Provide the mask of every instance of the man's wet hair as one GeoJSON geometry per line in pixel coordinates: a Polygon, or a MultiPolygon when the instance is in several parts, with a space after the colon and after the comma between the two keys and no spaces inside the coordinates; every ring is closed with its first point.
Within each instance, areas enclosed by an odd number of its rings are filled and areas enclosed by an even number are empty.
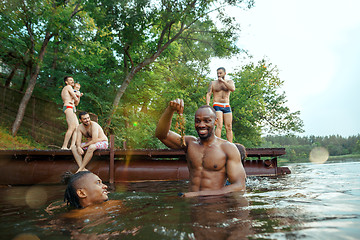
{"type": "Polygon", "coordinates": [[[76,186],[81,179],[85,176],[93,173],[89,171],[81,171],[79,172],[74,174],[70,172],[66,172],[62,177],[62,182],[67,185],[64,196],[64,202],[66,202],[68,206],[74,207],[77,208],[82,208],[79,197],[77,193],[77,186],[76,186]]]}
{"type": "Polygon", "coordinates": [[[81,117],[89,113],[84,111],[82,112],[80,112],[79,115],[79,119],[81,119],[81,117]]]}
{"type": "Polygon", "coordinates": [[[65,76],[64,79],[64,83],[66,83],[67,79],[70,78],[74,78],[71,76],[65,76]]]}
{"type": "Polygon", "coordinates": [[[241,144],[237,143],[235,143],[236,147],[237,147],[239,152],[240,152],[242,164],[244,165],[244,160],[246,159],[247,155],[245,146],[241,144]]]}
{"type": "Polygon", "coordinates": [[[226,73],[226,71],[224,67],[219,67],[217,70],[217,71],[222,70],[226,73]]]}
{"type": "Polygon", "coordinates": [[[202,105],[204,106],[200,106],[197,110],[197,111],[201,109],[208,108],[214,113],[214,114],[216,118],[216,112],[214,108],[209,105],[202,105]]]}

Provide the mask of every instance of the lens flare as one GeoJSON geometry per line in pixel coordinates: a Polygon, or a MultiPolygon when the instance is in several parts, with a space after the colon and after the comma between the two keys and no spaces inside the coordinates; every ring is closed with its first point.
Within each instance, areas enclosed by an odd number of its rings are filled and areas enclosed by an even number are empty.
{"type": "Polygon", "coordinates": [[[135,127],[139,124],[136,122],[134,122],[133,125],[135,127]]]}
{"type": "Polygon", "coordinates": [[[13,240],[39,240],[41,239],[37,236],[33,234],[27,233],[23,233],[25,234],[21,234],[17,235],[14,239],[13,237],[13,240]]]}
{"type": "Polygon", "coordinates": [[[47,194],[45,190],[41,187],[37,186],[36,186],[29,188],[29,189],[26,194],[26,198],[25,200],[27,204],[30,208],[38,208],[45,204],[47,200],[47,194]]]}
{"type": "Polygon", "coordinates": [[[323,147],[316,147],[312,149],[309,155],[309,159],[312,163],[321,164],[325,163],[328,159],[329,157],[329,153],[327,149],[323,147]]]}

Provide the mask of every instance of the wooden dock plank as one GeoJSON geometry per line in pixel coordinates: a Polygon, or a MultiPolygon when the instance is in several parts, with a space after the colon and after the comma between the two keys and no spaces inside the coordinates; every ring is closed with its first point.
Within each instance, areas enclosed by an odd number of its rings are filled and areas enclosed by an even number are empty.
{"type": "MultiPolygon", "coordinates": [[[[136,149],[132,150],[128,149],[115,149],[114,152],[115,157],[136,156],[152,157],[157,158],[174,158],[178,157],[185,156],[185,152],[183,150],[169,149],[136,149]]],[[[0,156],[54,156],[72,156],[72,152],[68,150],[62,150],[58,149],[46,150],[29,149],[27,150],[0,150],[0,156]]],[[[285,148],[247,148],[247,157],[275,157],[283,155],[286,153],[285,148]]],[[[99,156],[110,155],[110,150],[96,150],[94,153],[95,156],[99,156]]]]}

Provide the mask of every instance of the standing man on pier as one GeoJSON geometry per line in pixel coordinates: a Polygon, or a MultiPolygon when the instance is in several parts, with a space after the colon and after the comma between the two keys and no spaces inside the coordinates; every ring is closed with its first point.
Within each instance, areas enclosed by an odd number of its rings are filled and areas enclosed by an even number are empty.
{"type": "Polygon", "coordinates": [[[217,69],[217,73],[218,79],[210,83],[206,97],[206,104],[209,105],[210,103],[211,96],[213,93],[213,108],[215,109],[218,120],[216,126],[215,135],[221,138],[221,134],[223,123],[225,124],[226,134],[227,139],[229,142],[233,142],[232,119],[232,113],[231,108],[229,103],[230,101],[230,93],[235,91],[235,86],[233,80],[225,80],[226,72],[225,68],[221,67],[217,69]]]}
{"type": "Polygon", "coordinates": [[[64,149],[69,150],[68,145],[70,138],[72,137],[71,145],[70,147],[74,145],[76,137],[75,132],[76,127],[79,125],[76,114],[75,115],[76,110],[75,106],[79,103],[79,99],[74,92],[73,88],[74,86],[74,81],[73,77],[69,76],[65,76],[64,81],[66,85],[62,90],[61,95],[63,102],[63,112],[64,112],[66,116],[66,120],[68,125],[68,129],[65,135],[64,141],[62,146],[61,149],[64,149]]]}
{"type": "Polygon", "coordinates": [[[162,115],[157,126],[155,134],[157,138],[163,142],[166,146],[176,149],[182,149],[185,151],[190,177],[190,191],[182,195],[188,197],[212,195],[221,195],[232,192],[239,191],[245,191],[245,184],[246,174],[242,164],[240,154],[236,146],[228,141],[215,136],[214,130],[217,119],[215,111],[211,106],[205,105],[199,108],[195,114],[195,128],[199,137],[191,136],[184,136],[185,145],[183,144],[182,137],[178,134],[170,130],[172,118],[174,113],[183,114],[184,104],[183,99],[177,99],[170,102],[164,113],[162,115]],[[227,177],[231,184],[226,187],[225,184],[227,177]]]}
{"type": "Polygon", "coordinates": [[[83,171],[88,170],[85,168],[93,156],[93,152],[97,149],[107,149],[109,145],[108,143],[108,139],[100,125],[97,122],[91,121],[89,114],[86,112],[80,112],[79,117],[81,124],[77,127],[76,132],[76,143],[71,148],[72,152],[77,163],[80,168],[76,172],[83,171]],[[82,137],[83,136],[89,140],[85,143],[81,143],[82,137]],[[82,159],[82,155],[84,155],[84,150],[87,150],[85,155],[82,159]]]}

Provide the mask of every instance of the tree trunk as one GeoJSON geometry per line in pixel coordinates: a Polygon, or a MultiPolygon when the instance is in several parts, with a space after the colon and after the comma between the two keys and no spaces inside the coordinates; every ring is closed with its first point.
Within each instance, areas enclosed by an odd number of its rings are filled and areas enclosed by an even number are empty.
{"type": "Polygon", "coordinates": [[[161,55],[164,50],[168,48],[171,43],[178,39],[185,29],[184,30],[183,23],[179,31],[170,39],[164,44],[162,45],[165,34],[171,27],[174,22],[170,22],[163,30],[161,36],[158,43],[158,48],[156,52],[150,57],[145,59],[145,60],[134,67],[132,67],[131,71],[127,74],[121,86],[118,90],[115,97],[112,110],[106,122],[105,129],[107,132],[110,128],[111,122],[113,114],[115,113],[121,98],[136,73],[146,66],[152,63],[161,55]]]}
{"type": "Polygon", "coordinates": [[[26,65],[26,68],[24,73],[23,78],[22,84],[20,88],[20,91],[23,92],[23,90],[24,90],[27,78],[27,76],[30,70],[30,74],[32,72],[31,70],[31,66],[26,65]]]}
{"type": "Polygon", "coordinates": [[[12,71],[6,80],[5,85],[5,87],[9,87],[12,80],[16,72],[16,71],[18,68],[20,64],[20,63],[21,62],[17,63],[14,67],[12,71]]]}
{"type": "Polygon", "coordinates": [[[49,32],[47,32],[40,51],[37,63],[36,65],[35,72],[31,74],[31,77],[25,93],[20,103],[17,115],[12,127],[12,135],[15,137],[22,123],[26,108],[29,101],[33,92],[39,72],[40,72],[40,67],[42,63],[45,54],[46,48],[52,36],[49,32]]]}
{"type": "Polygon", "coordinates": [[[57,67],[58,55],[60,41],[56,41],[58,42],[55,42],[54,55],[53,61],[51,69],[52,69],[52,73],[48,80],[51,86],[56,86],[56,79],[54,75],[54,73],[57,67]]]}
{"type": "Polygon", "coordinates": [[[154,62],[160,55],[168,46],[171,43],[167,43],[153,55],[149,58],[146,59],[135,67],[131,69],[131,70],[127,75],[117,92],[113,103],[113,108],[106,123],[105,130],[109,130],[111,124],[111,120],[114,113],[115,113],[118,106],[121,98],[125,92],[131,81],[137,72],[138,72],[143,68],[148,65],[154,62]]]}

